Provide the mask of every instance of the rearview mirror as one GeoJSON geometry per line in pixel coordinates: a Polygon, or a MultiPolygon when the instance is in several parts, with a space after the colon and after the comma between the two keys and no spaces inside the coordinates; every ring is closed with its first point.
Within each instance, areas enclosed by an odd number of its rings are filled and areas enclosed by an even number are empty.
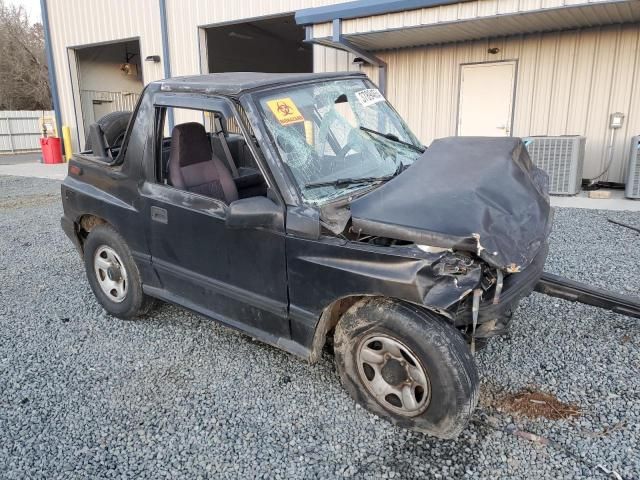
{"type": "Polygon", "coordinates": [[[270,228],[282,230],[283,222],[283,209],[270,199],[260,196],[236,200],[231,203],[228,208],[226,218],[226,226],[229,228],[270,228]]]}

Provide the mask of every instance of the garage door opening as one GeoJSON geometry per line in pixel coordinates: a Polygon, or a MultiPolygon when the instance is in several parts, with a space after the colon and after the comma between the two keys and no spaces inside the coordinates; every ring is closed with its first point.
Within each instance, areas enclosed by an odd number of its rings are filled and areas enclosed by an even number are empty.
{"type": "Polygon", "coordinates": [[[77,74],[77,86],[83,127],[85,132],[88,132],[89,125],[110,112],[126,110],[133,110],[144,86],[143,82],[140,55],[140,48],[138,40],[127,41],[80,48],[75,48],[75,55],[77,74]]]}
{"type": "Polygon", "coordinates": [[[274,73],[286,73],[290,72],[301,73],[313,71],[313,59],[312,46],[304,43],[305,34],[302,27],[297,26],[293,15],[270,18],[205,28],[207,50],[207,66],[209,72],[252,71],[274,73]]]}

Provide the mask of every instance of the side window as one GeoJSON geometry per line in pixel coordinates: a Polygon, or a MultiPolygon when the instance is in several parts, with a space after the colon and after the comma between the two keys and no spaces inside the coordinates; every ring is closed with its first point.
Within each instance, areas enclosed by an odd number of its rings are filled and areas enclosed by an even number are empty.
{"type": "Polygon", "coordinates": [[[267,195],[267,185],[254,157],[245,140],[234,118],[226,118],[221,112],[156,106],[156,181],[184,191],[217,199],[229,204],[236,199],[267,195]],[[174,117],[174,127],[170,131],[168,119],[170,114],[174,117]]]}

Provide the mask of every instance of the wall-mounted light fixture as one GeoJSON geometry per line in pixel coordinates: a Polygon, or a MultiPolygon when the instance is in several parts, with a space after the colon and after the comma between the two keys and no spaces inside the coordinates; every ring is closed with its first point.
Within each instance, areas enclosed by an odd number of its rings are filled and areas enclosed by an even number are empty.
{"type": "Polygon", "coordinates": [[[488,49],[488,53],[491,54],[495,54],[499,53],[500,49],[496,47],[492,47],[488,49]]]}
{"type": "Polygon", "coordinates": [[[150,55],[145,58],[145,61],[149,62],[158,63],[160,62],[160,56],[158,55],[150,55]]]}
{"type": "Polygon", "coordinates": [[[135,64],[129,63],[124,63],[120,65],[120,70],[126,75],[137,75],[137,68],[135,64]]]}

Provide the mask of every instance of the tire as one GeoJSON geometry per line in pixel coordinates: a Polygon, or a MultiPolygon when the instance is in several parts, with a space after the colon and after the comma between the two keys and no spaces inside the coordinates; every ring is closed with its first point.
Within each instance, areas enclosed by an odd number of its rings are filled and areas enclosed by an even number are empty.
{"type": "MultiPolygon", "coordinates": [[[[118,145],[121,143],[127,128],[132,112],[128,111],[114,111],[102,117],[96,121],[101,127],[105,135],[106,142],[108,147],[113,147],[118,145]]],[[[87,135],[85,145],[85,150],[92,150],[91,144],[87,131],[87,135]]]]}
{"type": "Polygon", "coordinates": [[[443,317],[402,302],[378,298],[369,298],[355,304],[340,319],[335,332],[335,357],[339,374],[344,388],[363,407],[401,427],[429,434],[441,438],[455,438],[466,426],[478,402],[479,390],[479,379],[474,360],[461,333],[443,317]],[[379,364],[377,374],[372,366],[377,362],[368,363],[371,355],[379,357],[382,352],[395,352],[389,346],[397,347],[401,355],[393,355],[379,364]],[[390,388],[394,389],[401,385],[401,393],[410,392],[405,399],[393,394],[382,397],[390,388]],[[381,386],[383,394],[373,392],[381,386]],[[379,350],[377,342],[382,346],[379,350]]]}
{"type": "Polygon", "coordinates": [[[149,313],[154,305],[154,300],[143,293],[139,271],[124,240],[110,225],[98,225],[92,229],[84,244],[83,258],[87,277],[92,290],[98,301],[109,314],[122,319],[132,319],[149,313]],[[109,269],[98,267],[97,255],[101,257],[103,261],[100,265],[104,265],[104,260],[114,268],[109,269]],[[104,278],[114,281],[120,278],[122,283],[116,282],[110,285],[104,278]],[[111,286],[115,287],[108,294],[105,290],[105,284],[108,290],[111,286]],[[115,272],[111,278],[112,274],[109,270],[115,272]]]}

